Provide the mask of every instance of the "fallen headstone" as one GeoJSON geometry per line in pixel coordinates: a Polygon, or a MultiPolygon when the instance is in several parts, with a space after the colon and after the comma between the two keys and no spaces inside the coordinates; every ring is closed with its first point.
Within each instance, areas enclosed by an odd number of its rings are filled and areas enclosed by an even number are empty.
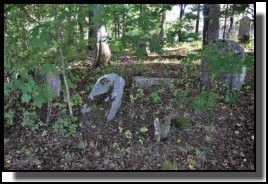
{"type": "Polygon", "coordinates": [[[155,85],[161,85],[170,83],[175,81],[175,79],[169,78],[153,78],[141,76],[137,76],[133,77],[135,84],[139,87],[144,88],[148,88],[155,85]]]}

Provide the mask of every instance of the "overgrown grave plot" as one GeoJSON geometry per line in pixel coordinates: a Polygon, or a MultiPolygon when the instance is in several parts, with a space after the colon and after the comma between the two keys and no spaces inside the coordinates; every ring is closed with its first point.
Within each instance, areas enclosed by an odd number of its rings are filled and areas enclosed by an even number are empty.
{"type": "MultiPolygon", "coordinates": [[[[81,130],[78,126],[77,134],[67,137],[62,137],[54,131],[46,136],[36,133],[26,136],[17,147],[15,142],[9,147],[12,151],[6,154],[5,161],[7,169],[17,168],[22,169],[145,169],[173,169],[205,170],[230,169],[252,169],[254,165],[253,142],[251,137],[253,132],[254,100],[248,93],[252,93],[252,74],[246,80],[245,86],[250,85],[241,89],[249,92],[238,96],[239,100],[233,103],[219,99],[210,110],[200,111],[192,103],[197,97],[206,99],[199,102],[206,101],[209,94],[199,96],[204,90],[195,77],[198,71],[198,65],[195,67],[183,68],[178,64],[173,64],[156,62],[151,64],[142,61],[139,66],[118,63],[113,67],[102,70],[96,70],[92,68],[85,68],[85,72],[79,71],[73,76],[82,75],[86,77],[72,78],[73,82],[82,81],[75,90],[71,91],[72,95],[79,94],[82,99],[86,98],[97,78],[107,72],[120,72],[126,80],[126,87],[122,105],[122,109],[115,119],[113,123],[101,132],[88,131],[89,140],[85,140],[81,134],[81,130]],[[143,75],[158,77],[178,77],[178,82],[166,86],[142,90],[132,86],[132,77],[139,72],[143,75]],[[157,143],[154,139],[154,131],[153,122],[155,117],[163,118],[167,114],[171,114],[174,118],[168,139],[157,143]],[[31,164],[29,158],[34,158],[35,162],[31,164]],[[179,124],[175,125],[177,120],[179,124]]],[[[77,112],[81,109],[76,105],[77,112]]]]}

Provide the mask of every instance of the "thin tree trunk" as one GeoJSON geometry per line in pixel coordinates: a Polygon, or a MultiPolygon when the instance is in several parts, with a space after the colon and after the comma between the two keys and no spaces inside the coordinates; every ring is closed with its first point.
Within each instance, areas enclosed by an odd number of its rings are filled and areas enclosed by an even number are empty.
{"type": "Polygon", "coordinates": [[[185,9],[187,5],[188,4],[179,4],[180,6],[180,16],[179,17],[180,21],[181,21],[184,14],[185,9]]]}
{"type": "Polygon", "coordinates": [[[228,14],[228,3],[226,6],[225,16],[224,23],[223,37],[224,40],[225,38],[225,37],[226,33],[225,35],[226,29],[226,25],[228,14]]]}
{"type": "MultiPolygon", "coordinates": [[[[164,44],[165,31],[165,27],[166,15],[166,10],[163,9],[162,12],[161,24],[160,39],[161,44],[164,44]]],[[[163,8],[163,5],[162,6],[163,8]]]]}
{"type": "Polygon", "coordinates": [[[116,39],[117,37],[117,24],[116,17],[116,13],[114,13],[114,35],[116,39]]]}
{"type": "Polygon", "coordinates": [[[120,38],[120,15],[118,15],[117,18],[117,32],[118,36],[116,37],[120,38]]]}
{"type": "MultiPolygon", "coordinates": [[[[68,105],[69,109],[70,116],[73,116],[73,113],[71,103],[69,89],[67,81],[66,73],[65,62],[62,46],[62,33],[61,28],[62,30],[62,24],[61,26],[59,20],[56,19],[55,24],[55,32],[57,36],[58,47],[57,48],[60,55],[61,67],[63,74],[64,81],[66,89],[68,105]]],[[[57,16],[56,14],[57,12],[56,5],[52,5],[54,6],[53,11],[54,9],[54,14],[56,18],[57,16]]]]}
{"type": "Polygon", "coordinates": [[[195,33],[198,33],[199,29],[199,25],[200,15],[200,4],[198,4],[197,7],[197,15],[196,26],[195,33]]]}
{"type": "Polygon", "coordinates": [[[122,37],[126,36],[125,35],[125,13],[123,13],[122,20],[122,37]]]}
{"type": "Polygon", "coordinates": [[[203,22],[204,20],[203,27],[203,46],[207,44],[208,42],[208,31],[209,15],[209,6],[208,4],[204,4],[203,11],[203,22]]]}
{"type": "Polygon", "coordinates": [[[83,17],[82,14],[83,8],[82,10],[82,5],[79,6],[78,20],[79,34],[79,41],[82,42],[83,42],[84,38],[84,30],[83,19],[82,21],[83,17]]]}
{"type": "Polygon", "coordinates": [[[88,16],[89,21],[88,30],[88,46],[89,50],[93,50],[94,46],[93,47],[94,43],[92,43],[92,39],[94,38],[94,32],[95,34],[94,30],[95,32],[94,27],[94,25],[92,21],[92,18],[94,15],[92,11],[89,11],[88,16]]]}
{"type": "Polygon", "coordinates": [[[234,18],[234,13],[236,4],[234,4],[231,6],[229,7],[233,10],[232,11],[230,18],[230,24],[227,34],[226,38],[227,37],[229,40],[231,37],[231,33],[233,29],[233,24],[234,20],[233,22],[234,18]]]}

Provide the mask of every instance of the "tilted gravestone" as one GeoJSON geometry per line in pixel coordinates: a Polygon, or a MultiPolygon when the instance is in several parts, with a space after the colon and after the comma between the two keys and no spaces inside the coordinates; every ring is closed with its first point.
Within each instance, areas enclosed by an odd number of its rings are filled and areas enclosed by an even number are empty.
{"type": "Polygon", "coordinates": [[[217,81],[222,82],[226,84],[231,88],[240,89],[244,82],[246,74],[246,68],[244,65],[245,53],[243,48],[237,43],[233,41],[229,40],[219,40],[217,41],[212,41],[204,48],[204,52],[203,56],[201,60],[201,66],[200,70],[201,74],[203,80],[206,85],[211,85],[212,80],[211,79],[212,77],[217,81]]]}
{"type": "Polygon", "coordinates": [[[250,25],[251,19],[249,17],[245,16],[246,17],[243,17],[240,21],[239,31],[238,38],[240,42],[245,42],[249,41],[250,35],[249,33],[250,29],[250,25]]]}
{"type": "Polygon", "coordinates": [[[111,122],[115,117],[118,111],[121,106],[125,82],[123,78],[117,75],[118,74],[110,73],[112,74],[107,74],[103,76],[98,79],[88,97],[87,101],[83,106],[80,112],[82,113],[82,122],[89,124],[92,123],[98,123],[111,122]]]}

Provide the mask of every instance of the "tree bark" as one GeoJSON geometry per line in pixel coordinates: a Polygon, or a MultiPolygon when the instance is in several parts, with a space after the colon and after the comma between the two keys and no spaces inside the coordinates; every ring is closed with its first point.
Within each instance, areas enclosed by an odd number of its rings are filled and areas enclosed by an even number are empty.
{"type": "MultiPolygon", "coordinates": [[[[166,10],[163,9],[162,12],[161,24],[160,39],[160,43],[163,44],[164,44],[165,31],[165,27],[166,15],[166,10]]],[[[162,6],[163,8],[163,5],[162,6]]]]}
{"type": "Polygon", "coordinates": [[[94,29],[94,25],[92,21],[92,18],[94,15],[92,11],[89,11],[88,14],[89,23],[88,28],[88,47],[90,51],[92,51],[94,47],[93,45],[95,44],[93,43],[92,40],[94,37],[95,30],[94,29]]]}
{"type": "Polygon", "coordinates": [[[83,17],[82,15],[83,9],[81,4],[79,7],[78,20],[79,34],[79,41],[82,42],[83,42],[84,38],[84,30],[83,19],[82,21],[83,17]]]}
{"type": "Polygon", "coordinates": [[[188,4],[179,4],[180,8],[180,17],[179,15],[180,22],[184,14],[185,9],[187,5],[188,4]]]}
{"type": "Polygon", "coordinates": [[[227,34],[226,38],[229,39],[232,37],[231,33],[233,29],[233,24],[234,20],[233,22],[235,8],[236,4],[234,4],[230,6],[230,9],[232,9],[232,12],[230,18],[230,24],[227,34]]]}
{"type": "Polygon", "coordinates": [[[199,29],[199,25],[200,15],[200,4],[198,4],[197,7],[197,15],[196,26],[195,33],[198,33],[199,29]]]}
{"type": "MultiPolygon", "coordinates": [[[[106,35],[107,37],[105,26],[101,24],[96,24],[96,49],[95,58],[95,62],[94,66],[96,67],[100,67],[107,63],[110,65],[111,52],[108,44],[106,38],[107,40],[106,35]]],[[[98,4],[95,9],[94,12],[94,16],[95,16],[101,12],[102,8],[103,5],[98,4]]]]}
{"type": "Polygon", "coordinates": [[[219,22],[220,8],[219,4],[205,4],[204,6],[203,13],[204,19],[203,38],[203,46],[207,44],[210,41],[219,39],[219,22]]]}
{"type": "MultiPolygon", "coordinates": [[[[61,67],[63,74],[64,81],[66,89],[68,105],[69,109],[70,116],[73,116],[72,106],[71,103],[69,89],[66,74],[66,69],[64,56],[62,46],[62,29],[61,31],[62,25],[60,25],[60,21],[56,18],[55,25],[55,30],[57,41],[58,44],[57,49],[60,55],[61,65],[61,67]]],[[[57,14],[57,5],[52,5],[54,6],[53,9],[54,16],[57,17],[56,12],[57,14]]]]}
{"type": "Polygon", "coordinates": [[[226,25],[228,14],[228,5],[230,4],[227,4],[226,7],[225,15],[224,24],[223,37],[224,40],[225,38],[225,37],[226,33],[225,35],[226,29],[226,25]]]}

